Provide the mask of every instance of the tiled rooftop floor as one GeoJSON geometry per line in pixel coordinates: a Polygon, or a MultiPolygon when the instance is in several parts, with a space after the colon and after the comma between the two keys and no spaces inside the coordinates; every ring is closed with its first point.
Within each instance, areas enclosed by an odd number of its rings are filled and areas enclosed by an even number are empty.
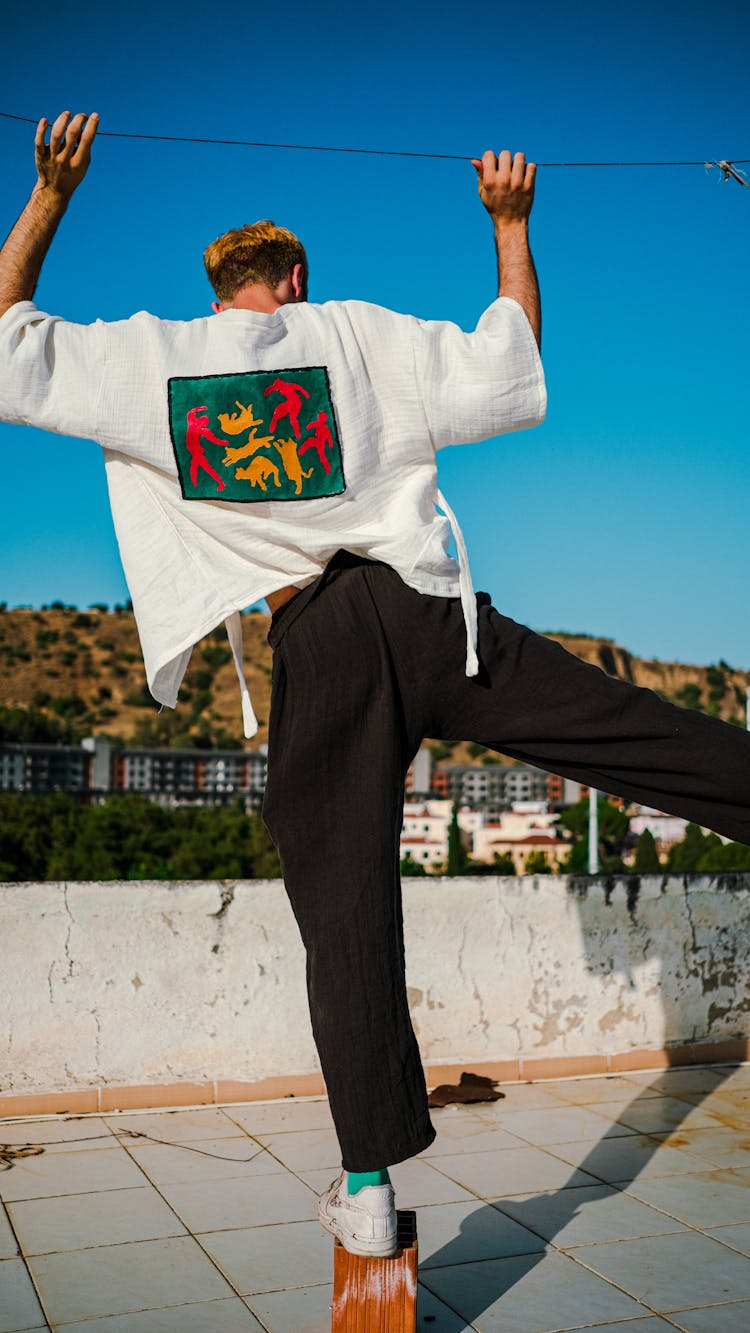
{"type": "MultiPolygon", "coordinates": [[[[417,1208],[420,1266],[419,1333],[460,1333],[465,1330],[537,1333],[588,1328],[626,1333],[733,1333],[750,1329],[750,1066],[716,1067],[504,1086],[502,1101],[434,1112],[438,1138],[426,1153],[391,1170],[399,1206],[417,1208]]],[[[71,1333],[221,1333],[265,1329],[273,1333],[326,1333],[330,1326],[332,1242],[315,1221],[316,1194],[331,1182],[340,1161],[326,1100],[311,1099],[92,1117],[0,1121],[0,1142],[45,1144],[44,1154],[19,1158],[0,1177],[0,1333],[52,1328],[71,1333]]]]}

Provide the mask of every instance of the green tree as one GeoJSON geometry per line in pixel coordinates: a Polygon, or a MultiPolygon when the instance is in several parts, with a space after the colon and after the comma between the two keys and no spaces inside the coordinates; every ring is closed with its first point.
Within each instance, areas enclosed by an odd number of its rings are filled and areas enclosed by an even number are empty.
{"type": "Polygon", "coordinates": [[[677,691],[675,698],[678,703],[684,707],[698,710],[702,710],[701,691],[700,686],[694,682],[690,682],[677,691]]]}
{"type": "MultiPolygon", "coordinates": [[[[621,854],[624,841],[629,829],[629,817],[619,808],[604,797],[599,797],[598,801],[599,857],[601,872],[609,874],[618,873],[626,869],[621,854]]],[[[563,811],[559,823],[573,834],[574,844],[560,868],[568,873],[585,874],[588,870],[588,833],[589,799],[585,798],[563,811]]]]}
{"type": "Polygon", "coordinates": [[[227,663],[231,658],[231,649],[225,646],[216,644],[209,644],[201,649],[201,655],[204,661],[212,668],[218,668],[227,663]]]}
{"type": "Polygon", "coordinates": [[[493,853],[492,873],[503,876],[516,876],[516,871],[515,864],[512,853],[509,851],[502,853],[493,853]]]}
{"type": "MultiPolygon", "coordinates": [[[[29,709],[18,706],[10,707],[0,707],[0,739],[9,742],[46,743],[74,743],[78,738],[77,730],[69,722],[50,717],[34,708],[29,709]]],[[[47,702],[51,698],[47,694],[47,702]]]]}
{"type": "Polygon", "coordinates": [[[524,874],[530,875],[537,874],[551,874],[551,867],[544,853],[541,849],[535,849],[530,852],[526,858],[524,866],[524,874]]]}
{"type": "Polygon", "coordinates": [[[683,841],[672,846],[669,851],[667,859],[667,870],[678,873],[689,873],[695,871],[701,858],[706,850],[706,838],[697,824],[691,822],[687,825],[683,841]]]}
{"type": "Polygon", "coordinates": [[[440,740],[432,740],[427,742],[433,761],[437,763],[451,756],[455,746],[440,740]]]}
{"type": "Polygon", "coordinates": [[[259,815],[246,813],[243,806],[167,809],[137,793],[124,793],[93,806],[82,805],[66,794],[37,795],[22,793],[0,794],[0,878],[10,881],[36,880],[195,879],[276,878],[281,872],[277,852],[259,815]]]}
{"type": "Polygon", "coordinates": [[[479,743],[473,742],[469,742],[466,747],[469,754],[472,758],[477,758],[486,753],[486,747],[479,743]]]}
{"type": "Polygon", "coordinates": [[[448,832],[448,849],[446,871],[447,876],[460,876],[467,872],[469,861],[469,856],[462,841],[461,832],[458,821],[458,805],[454,804],[448,832]]]}
{"type": "Polygon", "coordinates": [[[657,873],[661,868],[656,843],[650,830],[644,829],[637,839],[635,850],[634,870],[639,873],[657,873]]]}
{"type": "Polygon", "coordinates": [[[402,877],[426,877],[427,871],[424,865],[414,859],[411,852],[407,851],[401,860],[400,865],[400,872],[402,877]]]}
{"type": "Polygon", "coordinates": [[[705,850],[697,865],[698,872],[737,872],[750,871],[750,846],[734,842],[724,844],[718,838],[717,842],[705,850]]]}

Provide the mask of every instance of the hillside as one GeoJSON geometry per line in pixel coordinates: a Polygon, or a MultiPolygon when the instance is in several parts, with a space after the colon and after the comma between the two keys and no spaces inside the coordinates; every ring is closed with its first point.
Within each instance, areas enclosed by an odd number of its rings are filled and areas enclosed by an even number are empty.
{"type": "MultiPolygon", "coordinates": [[[[148,693],[133,614],[124,608],[79,610],[57,604],[46,610],[7,609],[0,614],[0,707],[30,710],[67,729],[73,738],[100,731],[128,742],[154,745],[203,743],[223,746],[242,743],[238,685],[224,629],[216,630],[194,649],[177,709],[160,711],[148,693]]],[[[701,708],[726,719],[744,723],[745,693],[750,674],[724,664],[705,666],[640,659],[610,640],[556,633],[549,635],[581,658],[632,682],[652,688],[676,702],[701,708]]],[[[253,612],[244,617],[245,669],[260,728],[250,747],[266,744],[272,656],[266,640],[269,616],[253,612]]],[[[479,748],[460,745],[441,756],[455,762],[480,762],[479,748]]]]}

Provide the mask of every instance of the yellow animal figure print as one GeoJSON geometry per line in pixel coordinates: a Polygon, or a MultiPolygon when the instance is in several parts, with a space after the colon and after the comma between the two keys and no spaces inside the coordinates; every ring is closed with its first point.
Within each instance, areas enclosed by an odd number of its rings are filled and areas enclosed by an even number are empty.
{"type": "Polygon", "coordinates": [[[237,413],[218,413],[218,419],[224,434],[236,435],[247,429],[251,429],[262,424],[262,419],[254,419],[252,403],[244,407],[239,400],[235,400],[236,406],[241,410],[237,413]]]}
{"type": "Polygon", "coordinates": [[[300,495],[302,491],[302,480],[310,477],[313,472],[312,468],[308,471],[303,471],[297,454],[298,444],[292,437],[287,439],[274,439],[273,444],[281,456],[282,463],[287,477],[295,486],[295,494],[300,495]]]}
{"type": "Polygon", "coordinates": [[[256,437],[255,427],[254,426],[246,444],[236,448],[227,446],[222,462],[224,466],[232,466],[242,459],[253,455],[259,448],[266,447],[273,442],[273,436],[256,437]]]}
{"type": "Polygon", "coordinates": [[[258,456],[245,468],[238,468],[234,475],[237,480],[248,479],[254,488],[258,484],[265,493],[267,489],[266,478],[271,477],[277,489],[281,485],[278,468],[270,459],[264,456],[258,456]]]}

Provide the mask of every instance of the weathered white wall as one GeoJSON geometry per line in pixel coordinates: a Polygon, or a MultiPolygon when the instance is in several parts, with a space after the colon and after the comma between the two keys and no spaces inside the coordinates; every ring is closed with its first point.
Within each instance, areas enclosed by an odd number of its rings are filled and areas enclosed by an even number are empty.
{"type": "MultiPolygon", "coordinates": [[[[95,1086],[231,1079],[247,1080],[309,1072],[318,1068],[306,1007],[304,954],[281,882],[239,883],[85,883],[0,886],[0,1086],[5,1092],[64,1091],[95,1086]]],[[[654,876],[609,881],[550,877],[405,880],[404,893],[408,983],[412,1014],[425,1062],[439,1063],[603,1054],[679,1042],[749,1035],[750,875],[671,877],[654,876]]]]}

